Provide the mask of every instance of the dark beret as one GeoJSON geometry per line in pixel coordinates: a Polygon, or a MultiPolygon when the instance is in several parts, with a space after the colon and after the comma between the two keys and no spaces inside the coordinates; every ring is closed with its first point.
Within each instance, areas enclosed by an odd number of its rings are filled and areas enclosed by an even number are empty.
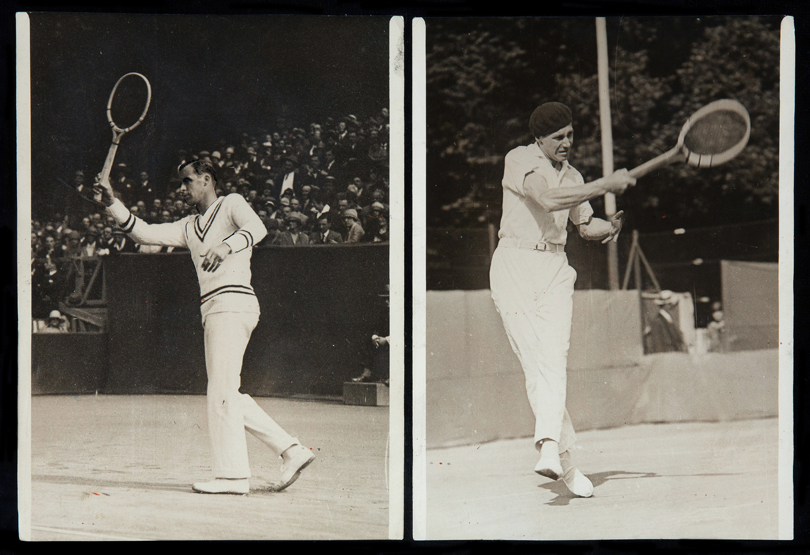
{"type": "Polygon", "coordinates": [[[548,102],[537,107],[533,112],[530,118],[530,130],[534,138],[543,137],[559,130],[572,123],[572,111],[565,105],[558,102],[548,102]]]}

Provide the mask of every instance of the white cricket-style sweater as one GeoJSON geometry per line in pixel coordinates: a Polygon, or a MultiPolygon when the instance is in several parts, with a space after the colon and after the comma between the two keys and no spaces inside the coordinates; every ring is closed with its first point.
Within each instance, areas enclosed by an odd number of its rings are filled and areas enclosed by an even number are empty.
{"type": "Polygon", "coordinates": [[[175,222],[160,224],[148,224],[134,215],[117,199],[106,211],[115,218],[119,226],[137,242],[145,244],[188,248],[197,273],[200,289],[201,311],[203,323],[207,314],[219,312],[259,312],[259,305],[251,284],[250,262],[253,245],[259,242],[266,236],[267,232],[262,222],[244,198],[238,194],[231,194],[219,198],[209,206],[204,214],[188,216],[175,222]],[[214,272],[204,271],[201,266],[208,251],[223,242],[229,245],[231,252],[214,272]]]}

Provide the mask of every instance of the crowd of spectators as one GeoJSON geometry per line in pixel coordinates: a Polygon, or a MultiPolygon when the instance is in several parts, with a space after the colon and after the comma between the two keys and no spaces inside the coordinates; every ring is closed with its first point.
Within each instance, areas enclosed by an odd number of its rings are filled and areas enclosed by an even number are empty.
{"type": "MultiPolygon", "coordinates": [[[[181,151],[177,153],[177,163],[194,159],[207,160],[217,169],[217,195],[240,194],[250,203],[267,228],[269,234],[257,246],[300,246],[349,243],[387,242],[389,237],[389,121],[387,108],[362,120],[353,115],[309,124],[308,128],[292,127],[255,135],[243,133],[234,141],[221,141],[210,149],[197,152],[181,151]]],[[[66,261],[75,258],[95,258],[125,253],[171,252],[178,249],[137,244],[122,231],[100,206],[74,199],[65,203],[66,211],[32,222],[32,273],[34,318],[43,318],[59,304],[57,297],[64,288],[66,261]]],[[[177,175],[157,182],[146,171],[119,163],[112,170],[110,179],[117,196],[130,208],[131,212],[150,224],[174,222],[196,212],[195,208],[185,204],[178,192],[180,185],[177,175]]],[[[72,186],[83,195],[91,196],[92,177],[77,169],[72,186]]]]}

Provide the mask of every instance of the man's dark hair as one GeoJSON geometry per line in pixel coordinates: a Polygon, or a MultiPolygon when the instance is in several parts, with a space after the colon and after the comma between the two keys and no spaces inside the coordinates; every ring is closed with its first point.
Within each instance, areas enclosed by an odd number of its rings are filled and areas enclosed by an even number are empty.
{"type": "Polygon", "coordinates": [[[177,169],[178,175],[186,166],[191,166],[196,175],[208,174],[212,177],[215,187],[218,183],[218,177],[215,169],[212,163],[204,160],[194,159],[189,161],[185,161],[180,164],[177,169]]]}

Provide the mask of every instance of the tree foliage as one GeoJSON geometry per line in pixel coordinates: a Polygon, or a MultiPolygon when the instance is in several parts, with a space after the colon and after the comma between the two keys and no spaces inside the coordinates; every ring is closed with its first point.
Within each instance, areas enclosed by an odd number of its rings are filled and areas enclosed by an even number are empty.
{"type": "MultiPolygon", "coordinates": [[[[731,16],[727,18],[608,19],[608,34],[614,167],[633,167],[673,147],[684,122],[699,107],[719,98],[734,98],[747,107],[753,123],[749,144],[742,154],[724,166],[700,170],[678,162],[648,176],[618,200],[635,228],[645,231],[766,219],[777,216],[778,192],[779,76],[779,19],[731,16]]],[[[565,102],[574,110],[575,146],[572,163],[590,180],[602,175],[595,26],[593,19],[543,19],[441,20],[427,25],[427,111],[429,223],[433,225],[469,225],[497,218],[504,156],[512,147],[532,142],[527,121],[535,106],[550,99],[565,102]]]]}

